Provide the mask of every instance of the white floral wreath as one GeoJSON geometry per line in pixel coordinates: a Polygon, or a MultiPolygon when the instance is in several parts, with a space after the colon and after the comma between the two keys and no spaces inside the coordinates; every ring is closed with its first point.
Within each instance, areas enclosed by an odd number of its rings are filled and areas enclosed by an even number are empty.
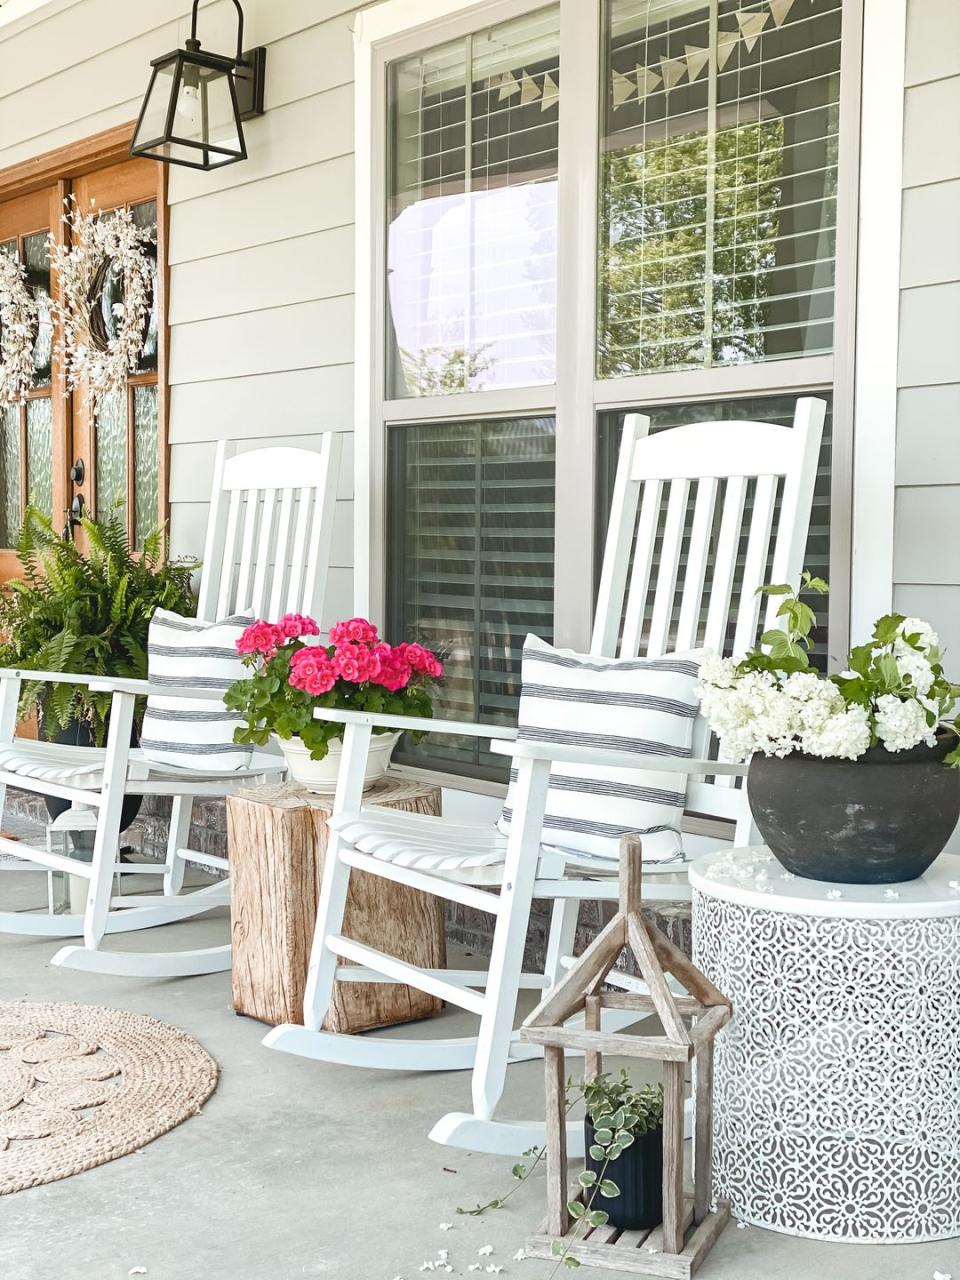
{"type": "Polygon", "coordinates": [[[128,375],[136,371],[144,349],[153,299],[153,264],[144,249],[155,242],[149,232],[137,226],[129,210],[118,209],[103,217],[100,212],[84,213],[72,205],[63,219],[72,233],[68,244],[51,247],[51,260],[58,279],[60,296],[54,307],[60,324],[59,350],[67,390],[83,390],[86,401],[95,407],[105,396],[124,388],[128,375]],[[112,305],[115,332],[111,337],[103,310],[104,289],[112,270],[120,273],[122,301],[112,305]]]}
{"type": "Polygon", "coordinates": [[[37,304],[27,284],[25,270],[16,258],[8,254],[0,253],[0,408],[23,402],[34,377],[33,350],[38,320],[37,304]]]}

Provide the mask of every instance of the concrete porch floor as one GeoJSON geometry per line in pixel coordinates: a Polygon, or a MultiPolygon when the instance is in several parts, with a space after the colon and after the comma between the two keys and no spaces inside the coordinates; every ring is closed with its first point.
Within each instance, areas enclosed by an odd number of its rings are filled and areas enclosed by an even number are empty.
{"type": "MultiPolygon", "coordinates": [[[[543,1181],[535,1178],[503,1208],[476,1219],[455,1212],[510,1190],[510,1161],[437,1147],[425,1137],[434,1120],[445,1111],[468,1109],[469,1085],[467,1074],[400,1075],[312,1063],[261,1048],[264,1025],[233,1014],[228,973],[186,980],[145,982],[93,976],[48,967],[58,942],[0,936],[0,999],[60,1000],[130,1009],[168,1021],[196,1036],[221,1066],[220,1086],[199,1115],[137,1153],[63,1181],[0,1198],[0,1279],[5,1280],[125,1280],[133,1268],[145,1268],[147,1280],[299,1280],[303,1277],[336,1277],[345,1280],[417,1280],[422,1263],[446,1248],[453,1277],[484,1276],[488,1265],[502,1266],[502,1279],[546,1280],[553,1264],[512,1259],[542,1217],[543,1181]],[[477,1250],[489,1243],[494,1252],[481,1258],[477,1250]],[[483,1273],[467,1271],[481,1261],[483,1273]]],[[[730,1225],[701,1272],[705,1280],[931,1280],[937,1271],[960,1280],[960,1240],[900,1247],[843,1246],[818,1243],[730,1225]]],[[[143,948],[213,945],[226,937],[226,920],[214,916],[110,944],[143,948]]],[[[540,1063],[511,1066],[505,1112],[516,1117],[543,1114],[540,1063]]],[[[36,903],[43,876],[2,871],[0,885],[4,908],[36,903]]],[[[466,1018],[444,1014],[443,1035],[466,1034],[466,1018]]],[[[399,1030],[403,1035],[436,1033],[437,1022],[399,1030]]]]}

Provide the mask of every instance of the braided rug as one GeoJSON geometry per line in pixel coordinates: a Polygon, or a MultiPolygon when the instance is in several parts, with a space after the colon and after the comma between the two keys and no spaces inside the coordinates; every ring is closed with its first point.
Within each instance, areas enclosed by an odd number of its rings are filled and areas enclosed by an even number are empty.
{"type": "Polygon", "coordinates": [[[0,1195],[65,1178],[139,1149],[196,1113],[217,1085],[218,1066],[195,1040],[176,1028],[139,1014],[67,1003],[0,1002],[0,1195]]]}

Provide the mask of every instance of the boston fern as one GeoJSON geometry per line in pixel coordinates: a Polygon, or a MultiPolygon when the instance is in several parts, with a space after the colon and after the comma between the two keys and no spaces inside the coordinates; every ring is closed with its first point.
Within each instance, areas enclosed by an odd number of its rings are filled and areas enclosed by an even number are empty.
{"type": "MultiPolygon", "coordinates": [[[[80,523],[90,550],[83,554],[73,541],[64,541],[45,514],[28,506],[15,548],[25,570],[22,578],[7,582],[0,600],[0,666],[83,675],[140,678],[147,676],[147,640],[149,623],[157,607],[190,616],[196,611],[191,576],[199,565],[190,561],[168,561],[163,530],[155,530],[146,537],[141,554],[133,553],[122,514],[115,510],[99,521],[85,517],[80,523]]],[[[23,684],[19,714],[24,717],[38,710],[44,735],[50,737],[76,720],[86,723],[97,745],[104,744],[110,695],[72,684],[47,685],[32,680],[23,684]]]]}

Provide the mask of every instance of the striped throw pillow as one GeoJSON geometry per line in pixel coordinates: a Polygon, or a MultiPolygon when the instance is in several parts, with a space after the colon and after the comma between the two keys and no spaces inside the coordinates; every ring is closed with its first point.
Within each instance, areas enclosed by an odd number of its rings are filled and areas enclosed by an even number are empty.
{"type": "MultiPolygon", "coordinates": [[[[149,628],[148,645],[149,680],[154,686],[223,693],[236,680],[253,674],[243,665],[235,649],[237,640],[253,616],[233,616],[211,624],[160,609],[155,612],[149,628]]],[[[251,747],[233,742],[234,730],[243,720],[225,709],[221,700],[170,698],[151,696],[147,702],[140,744],[146,758],[153,763],[207,772],[229,772],[244,768],[251,762],[251,747]]]]}
{"type": "MultiPolygon", "coordinates": [[[[529,634],[522,654],[522,686],[518,717],[519,739],[640,754],[691,757],[693,729],[698,707],[697,677],[703,651],[666,655],[660,658],[622,660],[584,655],[556,648],[529,634]]],[[[682,857],[680,830],[685,798],[684,775],[627,769],[558,764],[551,769],[542,844],[593,857],[617,859],[621,835],[634,832],[642,837],[644,860],[665,862],[682,857]]],[[[498,826],[502,833],[508,832],[515,802],[515,768],[498,826]]]]}

